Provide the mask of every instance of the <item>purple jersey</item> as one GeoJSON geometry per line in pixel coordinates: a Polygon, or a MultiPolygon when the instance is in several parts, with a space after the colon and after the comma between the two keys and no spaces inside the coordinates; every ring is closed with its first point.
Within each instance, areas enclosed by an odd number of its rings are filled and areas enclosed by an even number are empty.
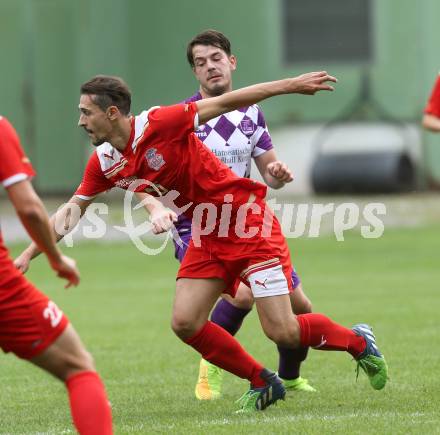
{"type": "MultiPolygon", "coordinates": [[[[248,107],[242,108],[219,116],[210,120],[205,124],[200,126],[195,132],[199,139],[224,163],[238,176],[248,178],[250,177],[251,161],[254,158],[273,148],[271,140],[262,111],[256,104],[248,107]]],[[[185,100],[185,104],[203,99],[200,92],[185,100]]]]}

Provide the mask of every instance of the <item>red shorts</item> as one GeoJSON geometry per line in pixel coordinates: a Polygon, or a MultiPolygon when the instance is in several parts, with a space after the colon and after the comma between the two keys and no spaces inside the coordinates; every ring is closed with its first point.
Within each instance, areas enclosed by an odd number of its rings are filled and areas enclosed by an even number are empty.
{"type": "Polygon", "coordinates": [[[65,329],[69,322],[67,318],[49,298],[38,290],[22,276],[7,288],[0,288],[0,346],[4,352],[14,352],[19,358],[30,359],[41,353],[55,341],[65,329]],[[12,297],[4,297],[10,293],[12,297]]]}
{"type": "MultiPolygon", "coordinates": [[[[177,279],[182,278],[202,279],[219,278],[226,282],[227,287],[225,292],[234,297],[240,281],[244,283],[252,289],[254,297],[262,297],[287,294],[293,291],[292,278],[292,266],[289,250],[277,219],[273,217],[272,230],[269,235],[264,236],[260,233],[252,238],[226,237],[219,237],[215,235],[209,235],[202,237],[200,246],[195,246],[194,241],[191,241],[177,275],[177,279]]],[[[249,225],[258,223],[260,219],[251,216],[248,221],[249,225]]]]}

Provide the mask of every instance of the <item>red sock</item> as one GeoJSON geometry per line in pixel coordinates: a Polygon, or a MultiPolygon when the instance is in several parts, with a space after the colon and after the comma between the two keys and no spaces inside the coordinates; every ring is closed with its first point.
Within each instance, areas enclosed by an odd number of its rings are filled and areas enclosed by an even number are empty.
{"type": "Polygon", "coordinates": [[[258,388],[266,385],[265,381],[259,377],[263,367],[246,352],[235,338],[222,328],[212,322],[207,321],[203,327],[193,336],[185,341],[202,355],[203,358],[215,365],[251,382],[252,386],[258,388]]]}
{"type": "Polygon", "coordinates": [[[110,435],[113,433],[112,428],[112,419],[110,406],[107,397],[104,386],[99,376],[96,372],[88,371],[84,371],[69,377],[66,382],[66,386],[68,390],[70,403],[71,412],[74,424],[80,435],[110,435]]]}
{"type": "Polygon", "coordinates": [[[364,351],[366,346],[365,339],[357,335],[351,330],[333,322],[327,317],[321,314],[313,313],[309,313],[296,316],[300,325],[301,343],[302,346],[310,346],[316,349],[323,350],[343,350],[349,352],[355,359],[364,351]]]}

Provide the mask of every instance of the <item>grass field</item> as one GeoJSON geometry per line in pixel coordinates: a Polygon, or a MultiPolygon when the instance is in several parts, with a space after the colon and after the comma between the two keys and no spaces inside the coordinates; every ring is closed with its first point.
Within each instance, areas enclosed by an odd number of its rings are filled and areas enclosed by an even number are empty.
{"type": "MultiPolygon", "coordinates": [[[[336,242],[334,237],[296,240],[291,244],[294,261],[316,311],[325,313],[347,326],[360,321],[372,324],[390,368],[390,381],[384,391],[372,391],[363,373],[355,380],[355,365],[348,354],[311,351],[302,372],[320,392],[312,395],[292,395],[284,402],[263,412],[246,415],[234,415],[234,402],[248,387],[246,382],[231,375],[225,376],[223,399],[210,403],[200,403],[194,398],[193,389],[197,373],[198,355],[174,336],[169,325],[177,265],[169,250],[156,257],[143,256],[130,244],[83,244],[64,252],[77,258],[82,274],[82,285],[77,289],[64,291],[40,258],[34,263],[29,276],[62,307],[74,324],[94,357],[108,389],[117,434],[179,433],[192,434],[242,433],[259,434],[293,433],[394,434],[423,434],[440,433],[440,338],[439,259],[440,225],[415,229],[387,230],[381,239],[364,240],[357,234],[349,235],[343,243],[336,242]]],[[[73,433],[63,386],[28,364],[9,355],[0,357],[0,434],[50,434],[73,433]]],[[[263,336],[256,314],[251,313],[237,337],[253,355],[270,367],[277,369],[276,347],[263,336]]]]}

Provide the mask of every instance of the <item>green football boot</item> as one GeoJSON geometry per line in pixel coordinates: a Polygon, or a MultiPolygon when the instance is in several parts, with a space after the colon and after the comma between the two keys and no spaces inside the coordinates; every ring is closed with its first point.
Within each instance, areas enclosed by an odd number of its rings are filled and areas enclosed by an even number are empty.
{"type": "Polygon", "coordinates": [[[299,378],[289,380],[283,379],[282,380],[287,391],[288,392],[293,391],[304,392],[308,392],[313,393],[317,391],[315,388],[310,385],[307,379],[301,377],[297,377],[299,378]]]}
{"type": "Polygon", "coordinates": [[[362,354],[357,359],[357,366],[356,371],[358,376],[360,368],[364,371],[368,377],[371,385],[376,390],[380,390],[384,388],[388,379],[388,368],[384,357],[380,352],[376,344],[375,337],[370,326],[366,324],[359,324],[352,327],[352,329],[355,334],[364,338],[366,342],[366,347],[362,354]]]}
{"type": "Polygon", "coordinates": [[[252,388],[249,390],[240,398],[236,402],[240,408],[235,412],[240,413],[244,413],[264,410],[269,406],[274,404],[279,400],[284,400],[285,398],[286,391],[282,381],[276,374],[264,368],[261,374],[261,378],[265,380],[267,384],[265,387],[256,388],[252,388]]]}

